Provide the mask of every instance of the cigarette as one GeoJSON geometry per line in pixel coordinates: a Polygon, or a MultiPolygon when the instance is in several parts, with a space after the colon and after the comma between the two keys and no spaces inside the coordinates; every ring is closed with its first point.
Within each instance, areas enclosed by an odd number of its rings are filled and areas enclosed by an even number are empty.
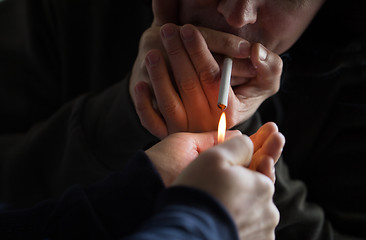
{"type": "Polygon", "coordinates": [[[228,102],[228,98],[230,85],[231,76],[232,68],[232,63],[233,61],[231,57],[225,57],[223,64],[221,79],[219,93],[217,106],[222,110],[225,110],[227,106],[228,102]]]}

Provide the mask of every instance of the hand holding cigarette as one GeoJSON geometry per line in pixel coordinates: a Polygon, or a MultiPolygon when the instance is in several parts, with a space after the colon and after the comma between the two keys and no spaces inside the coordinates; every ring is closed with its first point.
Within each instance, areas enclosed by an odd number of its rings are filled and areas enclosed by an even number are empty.
{"type": "MultiPolygon", "coordinates": [[[[145,60],[144,64],[136,60],[135,66],[146,66],[146,75],[132,75],[131,81],[137,83],[132,92],[137,113],[143,126],[154,135],[160,138],[164,138],[169,134],[176,132],[187,131],[191,132],[216,131],[220,115],[224,109],[227,116],[227,128],[229,129],[251,117],[263,101],[275,93],[278,89],[282,66],[282,62],[279,56],[258,44],[251,44],[239,37],[226,33],[220,32],[205,28],[197,28],[191,25],[180,27],[173,24],[165,24],[160,29],[160,34],[147,35],[145,48],[151,47],[150,37],[159,36],[162,44],[149,51],[141,47],[142,51],[139,55],[144,53],[145,60]],[[227,76],[223,82],[226,90],[221,90],[223,94],[219,101],[223,105],[220,110],[218,103],[220,77],[224,71],[227,76]],[[227,62],[226,70],[220,71],[219,63],[224,56],[231,56],[231,63],[227,62]],[[229,76],[231,68],[231,82],[229,76]]],[[[149,29],[148,33],[156,29],[149,29]]],[[[144,46],[144,40],[140,45],[144,46]]]]}

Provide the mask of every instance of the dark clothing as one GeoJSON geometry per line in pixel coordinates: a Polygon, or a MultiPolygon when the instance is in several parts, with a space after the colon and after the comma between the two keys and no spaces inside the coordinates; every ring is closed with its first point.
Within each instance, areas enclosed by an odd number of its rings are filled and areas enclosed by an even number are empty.
{"type": "MultiPolygon", "coordinates": [[[[22,68],[15,62],[6,62],[1,74],[1,137],[0,141],[1,177],[1,200],[18,207],[28,207],[42,199],[59,196],[67,187],[75,183],[90,184],[114,171],[123,169],[127,159],[141,149],[158,140],[141,127],[129,96],[127,75],[132,66],[141,32],[150,24],[151,10],[149,6],[137,1],[33,1],[14,0],[1,3],[4,12],[16,9],[12,19],[4,19],[3,25],[13,21],[25,26],[26,36],[12,36],[23,44],[19,48],[21,62],[28,62],[27,75],[22,75],[23,69],[16,69],[7,74],[9,68],[22,68]],[[131,25],[131,16],[141,19],[131,25]],[[21,18],[16,18],[21,13],[21,18]]],[[[4,47],[3,52],[11,51],[4,47]]]]}
{"type": "MultiPolygon", "coordinates": [[[[0,15],[0,41],[1,45],[0,66],[0,155],[1,185],[0,200],[15,207],[28,207],[43,199],[58,197],[69,186],[75,184],[91,184],[113,172],[124,170],[127,160],[139,149],[143,149],[157,141],[140,124],[128,92],[128,74],[136,54],[140,35],[151,23],[151,7],[142,0],[131,1],[23,0],[8,0],[0,4],[0,15]],[[14,28],[8,28],[9,23],[14,23],[14,28]]],[[[244,125],[237,127],[248,134],[253,133],[261,123],[260,119],[277,121],[287,140],[283,159],[279,161],[276,167],[277,180],[274,200],[281,213],[281,220],[276,232],[277,239],[345,239],[366,238],[364,230],[366,215],[365,176],[361,174],[365,166],[365,141],[362,137],[365,129],[365,58],[364,40],[361,35],[354,44],[339,45],[343,39],[325,31],[332,18],[328,19],[329,12],[323,11],[300,40],[289,52],[280,93],[266,102],[259,113],[244,125]],[[309,47],[318,47],[323,51],[309,51],[309,47]],[[318,41],[327,46],[324,51],[318,41]]],[[[326,1],[331,4],[337,1],[326,1]]]]}
{"type": "MultiPolygon", "coordinates": [[[[352,239],[351,236],[366,239],[364,228],[366,224],[366,136],[366,35],[364,30],[366,26],[366,19],[363,11],[366,7],[366,1],[351,1],[346,4],[336,1],[328,1],[299,41],[284,55],[285,68],[279,93],[263,105],[260,111],[264,121],[276,121],[281,131],[286,137],[286,143],[283,153],[283,160],[287,165],[292,179],[297,179],[306,184],[307,193],[304,198],[308,203],[318,207],[318,211],[306,213],[309,217],[318,215],[325,220],[323,227],[325,236],[319,239],[352,239]],[[275,109],[276,114],[271,113],[275,109]],[[341,28],[342,36],[339,35],[341,28]]],[[[280,224],[277,234],[277,240],[282,238],[280,224]]],[[[281,211],[281,220],[285,221],[287,214],[281,211]]],[[[313,232],[309,231],[308,240],[313,232]]],[[[319,230],[320,225],[312,230],[319,230]]]]}
{"type": "Polygon", "coordinates": [[[165,190],[162,180],[150,161],[143,152],[139,152],[134,158],[130,160],[122,172],[112,174],[100,183],[84,188],[78,184],[72,187],[58,200],[51,200],[40,203],[31,209],[10,211],[0,213],[0,239],[120,239],[124,237],[131,240],[140,239],[205,239],[209,240],[230,239],[238,239],[236,226],[229,215],[220,203],[207,194],[195,189],[184,187],[173,187],[165,190]],[[153,209],[157,198],[156,213],[153,216],[153,209]]]}

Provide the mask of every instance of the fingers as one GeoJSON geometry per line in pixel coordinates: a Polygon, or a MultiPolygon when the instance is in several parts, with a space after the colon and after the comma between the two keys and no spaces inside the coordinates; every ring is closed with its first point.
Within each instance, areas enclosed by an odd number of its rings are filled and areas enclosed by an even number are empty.
{"type": "Polygon", "coordinates": [[[235,93],[239,98],[248,99],[257,99],[256,102],[260,104],[262,102],[267,98],[272,95],[276,93],[279,89],[283,63],[281,58],[276,54],[272,52],[267,49],[262,45],[258,43],[253,43],[251,51],[251,60],[254,67],[256,71],[256,76],[249,81],[248,84],[244,84],[239,86],[235,88],[235,93]]]}
{"type": "Polygon", "coordinates": [[[254,134],[250,137],[253,142],[254,146],[254,154],[249,168],[255,171],[260,172],[267,176],[273,181],[275,180],[274,169],[274,164],[276,163],[280,156],[285,143],[285,139],[283,135],[279,132],[277,127],[274,123],[270,122],[264,125],[254,134]]]}
{"type": "Polygon", "coordinates": [[[165,24],[161,29],[161,35],[164,47],[166,51],[174,77],[181,98],[186,111],[190,126],[197,126],[197,129],[191,128],[190,131],[198,131],[213,130],[216,126],[207,124],[203,124],[201,118],[197,118],[196,116],[209,116],[210,110],[208,106],[208,101],[201,87],[200,81],[198,77],[195,69],[191,62],[190,58],[183,45],[179,32],[179,28],[173,24],[165,24]]]}
{"type": "Polygon", "coordinates": [[[166,0],[153,0],[152,2],[152,6],[154,15],[153,26],[161,26],[166,23],[172,23],[176,22],[178,5],[178,1],[166,0]]]}
{"type": "Polygon", "coordinates": [[[187,50],[188,54],[198,76],[199,81],[204,92],[207,98],[210,102],[210,106],[216,109],[216,105],[219,87],[220,69],[216,61],[208,48],[206,43],[204,39],[200,33],[196,28],[191,25],[186,25],[181,28],[181,34],[185,49],[187,50]]]}
{"type": "Polygon", "coordinates": [[[199,27],[196,29],[198,29],[211,52],[213,52],[215,58],[218,63],[222,63],[225,56],[229,56],[233,57],[233,68],[232,72],[231,85],[235,86],[246,83],[251,78],[256,77],[256,70],[253,65],[250,59],[251,51],[251,43],[235,35],[227,33],[221,32],[211,29],[199,27]]]}
{"type": "MultiPolygon", "coordinates": [[[[176,177],[188,164],[199,156],[199,154],[212,147],[217,144],[217,134],[216,130],[211,132],[199,133],[180,133],[172,134],[145,151],[151,160],[161,176],[166,186],[170,186],[176,177]]],[[[229,138],[236,136],[241,136],[240,131],[227,131],[227,133],[229,138]]],[[[211,159],[207,159],[207,163],[212,165],[211,159]]]]}
{"type": "Polygon", "coordinates": [[[163,116],[168,128],[170,134],[171,133],[181,131],[185,131],[187,128],[187,121],[184,107],[181,101],[179,96],[174,88],[168,72],[167,67],[159,50],[150,50],[146,56],[146,66],[155,95],[159,111],[163,116]]]}
{"type": "Polygon", "coordinates": [[[261,156],[266,155],[272,158],[276,163],[280,156],[285,143],[285,139],[283,135],[279,132],[276,124],[272,122],[268,122],[261,127],[257,132],[250,137],[253,142],[254,148],[253,162],[258,162],[256,163],[258,166],[261,156]]]}
{"type": "Polygon", "coordinates": [[[138,82],[135,87],[135,108],[138,115],[140,119],[142,125],[147,129],[154,135],[161,139],[167,136],[168,132],[166,126],[164,122],[160,116],[155,110],[152,103],[152,99],[150,90],[148,85],[144,82],[138,82]]]}
{"type": "Polygon", "coordinates": [[[206,28],[198,27],[198,29],[206,42],[209,50],[214,53],[215,58],[219,63],[223,62],[224,56],[230,56],[234,58],[232,76],[232,86],[238,85],[244,83],[242,79],[239,83],[240,78],[247,78],[246,81],[250,78],[256,77],[256,70],[253,65],[250,59],[252,52],[252,44],[244,39],[235,35],[227,33],[221,32],[206,28]]]}
{"type": "Polygon", "coordinates": [[[235,35],[221,32],[206,28],[199,27],[198,28],[207,44],[209,49],[213,52],[224,55],[230,56],[234,58],[248,58],[251,53],[251,44],[247,41],[235,35]]]}
{"type": "Polygon", "coordinates": [[[278,132],[278,128],[276,124],[272,122],[267,122],[269,123],[266,123],[262,126],[259,129],[256,133],[250,136],[251,140],[253,141],[254,147],[254,152],[255,152],[260,148],[261,148],[264,143],[269,136],[270,135],[275,132],[278,132]]]}

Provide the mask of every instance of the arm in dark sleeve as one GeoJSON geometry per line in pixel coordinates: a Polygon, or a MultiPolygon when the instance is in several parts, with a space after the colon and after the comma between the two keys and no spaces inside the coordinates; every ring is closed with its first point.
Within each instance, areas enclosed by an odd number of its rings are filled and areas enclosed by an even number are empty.
{"type": "Polygon", "coordinates": [[[133,234],[124,240],[145,240],[166,239],[187,240],[185,239],[200,240],[214,240],[229,239],[233,240],[238,239],[237,229],[235,224],[226,210],[220,203],[209,195],[199,190],[186,187],[173,187],[164,191],[159,198],[158,204],[157,213],[133,234]]]}
{"type": "Polygon", "coordinates": [[[40,203],[31,209],[0,212],[0,239],[41,239],[47,237],[61,239],[114,239],[132,233],[144,221],[152,215],[156,198],[164,188],[163,182],[152,164],[148,158],[143,152],[139,152],[136,156],[129,161],[123,172],[115,173],[109,176],[101,182],[86,188],[80,185],[76,185],[68,189],[59,200],[51,200],[40,203]]]}
{"type": "Polygon", "coordinates": [[[65,106],[45,122],[40,123],[24,134],[18,134],[11,137],[8,135],[0,137],[1,157],[1,166],[2,170],[1,179],[1,200],[16,207],[23,207],[51,197],[57,197],[69,186],[77,183],[90,184],[104,177],[110,172],[122,169],[127,164],[125,160],[132,156],[135,151],[144,147],[156,139],[141,126],[133,107],[130,98],[127,94],[128,90],[124,88],[127,83],[122,82],[95,96],[83,96],[65,106]]]}

